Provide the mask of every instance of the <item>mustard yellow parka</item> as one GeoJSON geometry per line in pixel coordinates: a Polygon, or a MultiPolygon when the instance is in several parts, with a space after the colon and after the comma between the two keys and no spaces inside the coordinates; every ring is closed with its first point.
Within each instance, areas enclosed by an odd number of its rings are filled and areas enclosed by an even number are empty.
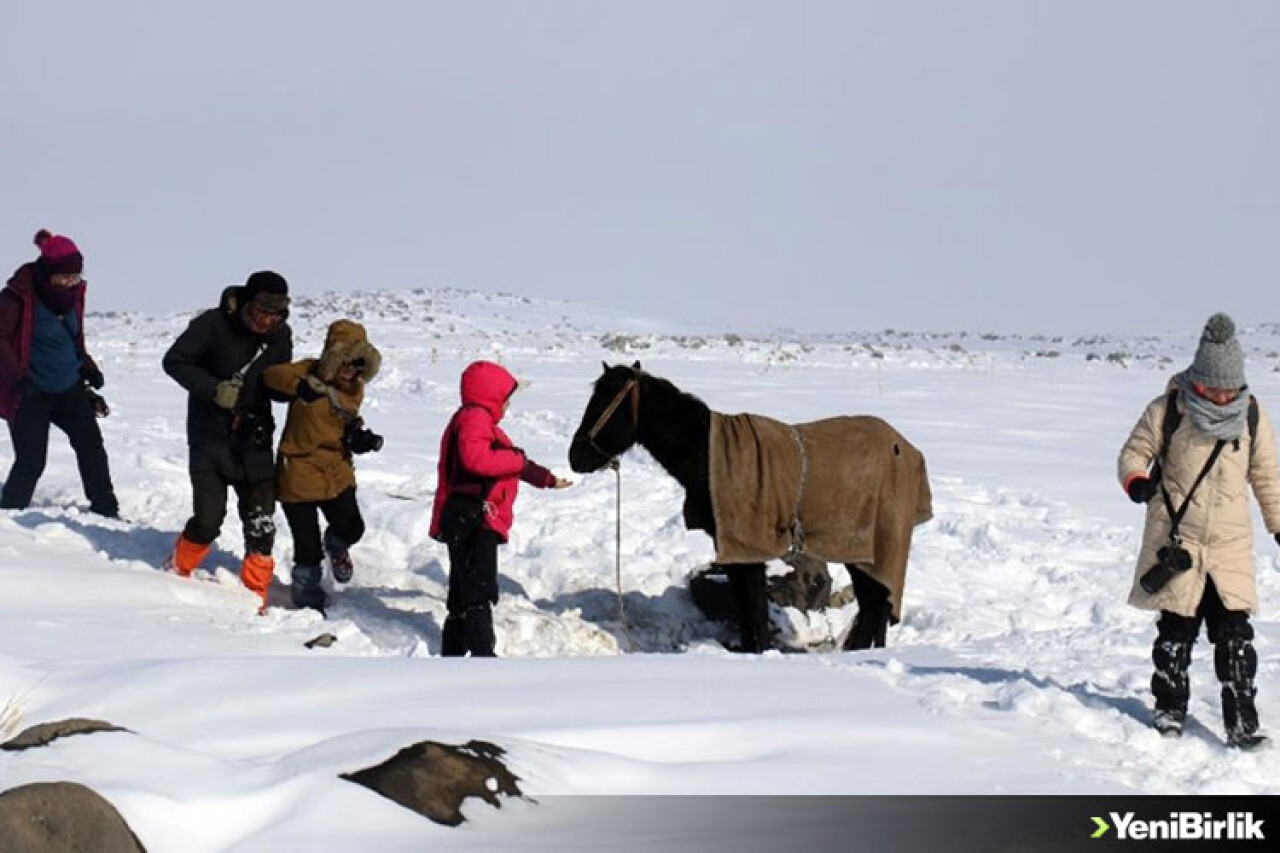
{"type": "Polygon", "coordinates": [[[364,395],[364,384],[375,376],[380,366],[381,354],[368,340],[364,326],[349,320],[337,320],[329,328],[320,359],[306,359],[288,364],[273,366],[263,372],[263,381],[271,389],[292,397],[279,447],[277,466],[278,499],[282,503],[318,502],[332,499],[355,484],[354,465],[341,443],[346,421],[333,402],[351,415],[357,414],[364,395]],[[317,376],[332,390],[333,400],[323,398],[309,403],[296,398],[298,383],[309,374],[317,376]],[[364,358],[365,369],[352,388],[340,389],[336,385],[337,374],[342,365],[364,358]]]}

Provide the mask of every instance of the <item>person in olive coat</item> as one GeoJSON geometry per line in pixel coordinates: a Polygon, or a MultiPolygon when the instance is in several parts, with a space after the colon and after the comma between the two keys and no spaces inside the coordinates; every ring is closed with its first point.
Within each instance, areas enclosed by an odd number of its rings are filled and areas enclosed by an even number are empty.
{"type": "Polygon", "coordinates": [[[262,271],[251,274],[244,285],[225,289],[218,307],[198,314],[163,357],[163,370],[188,391],[187,433],[194,509],[164,566],[186,577],[198,568],[221,529],[225,517],[228,486],[236,491],[246,550],[241,569],[241,582],[261,597],[264,605],[273,571],[275,488],[272,397],[260,381],[265,368],[292,360],[292,336],[287,321],[289,302],[287,281],[276,272],[262,271]]]}
{"type": "Polygon", "coordinates": [[[279,497],[294,540],[294,560],[291,577],[291,592],[295,606],[313,608],[323,613],[328,602],[321,586],[322,555],[327,554],[335,582],[349,583],[355,570],[349,549],[364,536],[365,527],[356,498],[356,479],[352,455],[379,449],[382,443],[364,427],[359,414],[365,384],[376,376],[382,359],[359,323],[340,319],[330,325],[321,357],[267,368],[262,377],[269,389],[292,399],[279,446],[277,484],[279,497]],[[328,524],[322,538],[319,521],[321,513],[328,524]]]}

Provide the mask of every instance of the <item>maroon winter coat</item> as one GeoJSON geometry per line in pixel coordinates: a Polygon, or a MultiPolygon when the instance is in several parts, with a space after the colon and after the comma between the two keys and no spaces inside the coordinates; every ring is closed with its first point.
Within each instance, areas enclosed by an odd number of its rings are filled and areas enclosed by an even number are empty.
{"type": "MultiPolygon", "coordinates": [[[[34,262],[23,265],[17,270],[0,293],[0,417],[9,422],[16,413],[21,398],[13,386],[27,375],[34,329],[34,319],[36,299],[35,278],[39,273],[34,262]]],[[[85,283],[78,286],[74,307],[78,322],[76,346],[86,371],[98,371],[97,365],[86,352],[84,338],[85,283]]]]}
{"type": "Polygon", "coordinates": [[[473,488],[479,479],[495,480],[487,500],[485,525],[506,541],[514,519],[513,508],[520,480],[539,488],[553,487],[557,479],[550,471],[527,459],[498,426],[505,403],[518,384],[508,371],[495,363],[480,361],[467,366],[461,378],[462,407],[454,414],[441,439],[438,479],[429,534],[434,537],[438,533],[441,510],[451,486],[464,484],[473,488]],[[458,437],[457,464],[461,470],[455,473],[453,483],[448,482],[447,470],[455,433],[458,437]]]}

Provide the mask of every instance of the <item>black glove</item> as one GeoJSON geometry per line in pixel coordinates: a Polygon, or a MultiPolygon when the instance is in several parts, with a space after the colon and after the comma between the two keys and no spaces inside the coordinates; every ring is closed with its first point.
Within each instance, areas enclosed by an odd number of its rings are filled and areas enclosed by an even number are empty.
{"type": "Polygon", "coordinates": [[[304,376],[299,382],[296,389],[295,394],[297,398],[305,403],[310,403],[318,400],[327,395],[327,390],[321,380],[313,376],[304,376]]]}
{"type": "Polygon", "coordinates": [[[92,390],[86,388],[86,393],[91,403],[95,416],[99,418],[104,418],[110,415],[110,408],[104,397],[92,390]]]}
{"type": "Polygon", "coordinates": [[[13,389],[22,399],[32,395],[39,393],[39,389],[34,380],[28,375],[21,378],[14,384],[13,389]]]}
{"type": "Polygon", "coordinates": [[[1130,500],[1137,504],[1145,504],[1156,494],[1157,487],[1148,477],[1137,477],[1129,485],[1127,491],[1130,500]]]}
{"type": "Polygon", "coordinates": [[[92,388],[96,390],[101,389],[105,383],[105,379],[103,373],[95,367],[86,365],[82,368],[81,375],[85,382],[92,388]]]}
{"type": "Polygon", "coordinates": [[[383,437],[366,428],[361,428],[353,432],[348,444],[349,449],[352,454],[363,454],[373,452],[379,452],[383,446],[383,437]]]}

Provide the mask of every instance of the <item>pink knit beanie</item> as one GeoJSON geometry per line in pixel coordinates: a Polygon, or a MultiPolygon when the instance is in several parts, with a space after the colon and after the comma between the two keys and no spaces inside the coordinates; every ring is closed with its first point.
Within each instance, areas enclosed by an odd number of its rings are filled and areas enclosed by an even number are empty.
{"type": "Polygon", "coordinates": [[[84,259],[74,242],[66,236],[52,234],[46,229],[42,229],[35,234],[34,243],[40,248],[40,260],[49,274],[78,274],[83,272],[84,259]]]}

